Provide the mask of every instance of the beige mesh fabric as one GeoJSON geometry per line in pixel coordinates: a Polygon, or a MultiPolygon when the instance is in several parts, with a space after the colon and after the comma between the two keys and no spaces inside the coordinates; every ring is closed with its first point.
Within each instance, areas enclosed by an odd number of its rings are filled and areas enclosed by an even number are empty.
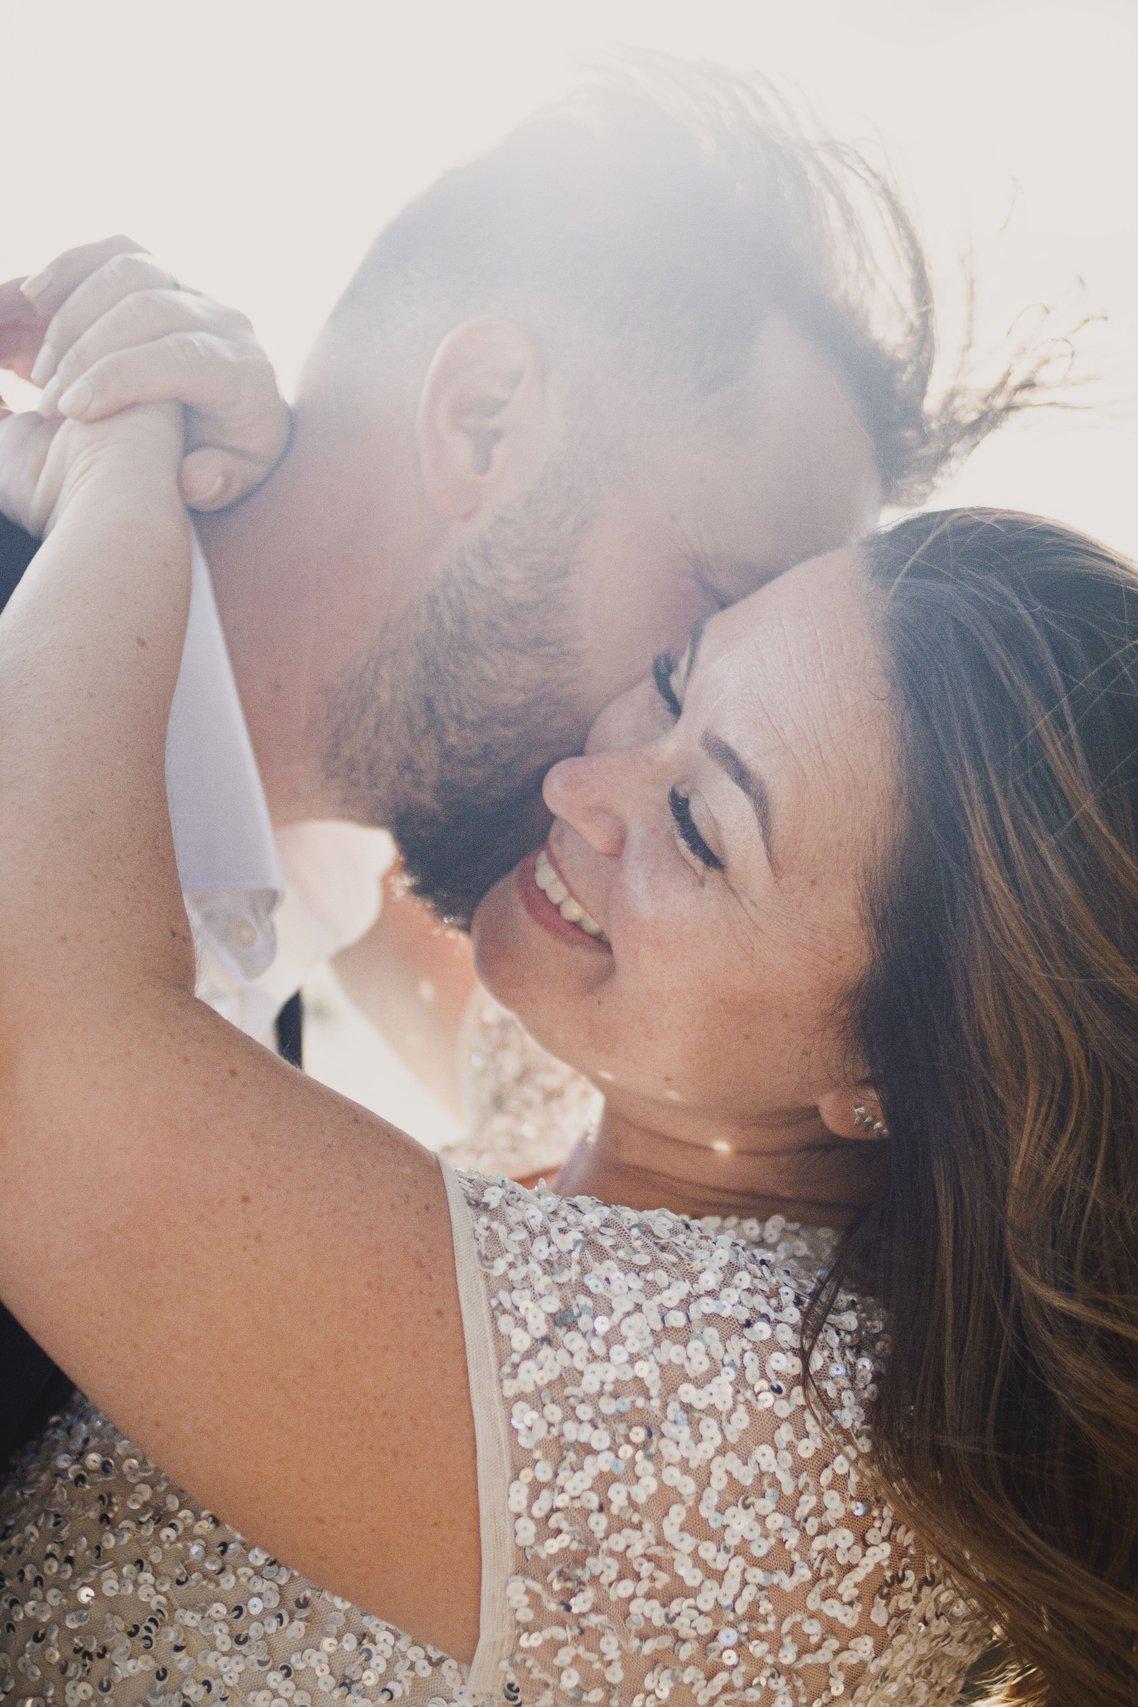
{"type": "Polygon", "coordinates": [[[958,1593],[858,1471],[867,1443],[864,1424],[887,1343],[879,1311],[849,1296],[840,1297],[815,1354],[821,1389],[858,1440],[857,1452],[835,1453],[805,1405],[797,1347],[803,1302],[833,1249],[834,1233],[787,1224],[632,1211],[443,1167],[452,1210],[478,1440],[483,1536],[483,1625],[469,1685],[477,1698],[539,1703],[760,1702],[766,1707],[804,1707],[818,1702],[948,1704],[986,1637],[958,1593]]]}
{"type": "Polygon", "coordinates": [[[463,1120],[463,1135],[443,1146],[440,1153],[452,1168],[528,1181],[542,1175],[551,1182],[575,1143],[596,1121],[603,1099],[585,1079],[541,1048],[514,1017],[480,989],[470,1002],[463,1026],[458,1053],[463,1120]]]}
{"type": "MultiPolygon", "coordinates": [[[[788,1224],[632,1212],[442,1166],[451,1211],[477,1437],[483,1573],[480,1647],[471,1668],[314,1585],[190,1499],[80,1396],[25,1451],[0,1494],[0,1701],[67,1706],[106,1699],[118,1706],[317,1707],[326,1698],[450,1707],[588,1702],[613,1707],[749,1702],[785,1707],[828,1702],[948,1706],[985,1636],[943,1574],[867,1487],[858,1458],[832,1452],[804,1407],[796,1348],[802,1304],[835,1236],[788,1224]]],[[[861,1441],[886,1342],[878,1311],[843,1296],[821,1340],[817,1367],[823,1387],[861,1441]]]]}
{"type": "Polygon", "coordinates": [[[312,1583],[241,1536],[176,1486],[80,1395],[21,1456],[0,1493],[0,1701],[58,1707],[105,1701],[116,1707],[319,1707],[326,1699],[473,1706],[465,1666],[312,1583]]]}

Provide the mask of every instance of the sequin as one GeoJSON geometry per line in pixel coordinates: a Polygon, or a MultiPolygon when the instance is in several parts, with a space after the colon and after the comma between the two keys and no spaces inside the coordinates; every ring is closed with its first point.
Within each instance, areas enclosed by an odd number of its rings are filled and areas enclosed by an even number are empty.
{"type": "MultiPolygon", "coordinates": [[[[860,1453],[832,1452],[806,1408],[796,1349],[802,1306],[834,1237],[782,1222],[645,1214],[465,1173],[457,1175],[475,1237],[463,1258],[477,1267],[487,1308],[483,1390],[500,1397],[506,1452],[499,1502],[481,1518],[499,1531],[496,1623],[480,1649],[476,1690],[467,1667],[313,1585],[193,1503],[80,1397],[25,1452],[0,1498],[0,1701],[57,1705],[104,1700],[125,1707],[309,1707],[337,1699],[453,1707],[737,1703],[800,1707],[838,1698],[852,1707],[948,1707],[985,1637],[954,1587],[860,1474],[860,1453]]],[[[818,1344],[817,1378],[860,1440],[888,1339],[873,1303],[841,1295],[818,1344]]]]}
{"type": "Polygon", "coordinates": [[[470,1169],[487,1176],[504,1175],[517,1179],[546,1175],[550,1180],[562,1165],[576,1140],[595,1126],[602,1099],[592,1085],[538,1046],[514,1017],[481,992],[474,997],[466,1017],[460,1059],[460,1092],[463,1108],[463,1135],[442,1148],[441,1154],[454,1169],[470,1169]]]}
{"type": "Polygon", "coordinates": [[[227,1704],[310,1707],[334,1694],[371,1702],[382,1679],[391,1700],[464,1702],[464,1666],[312,1585],[194,1505],[80,1396],[18,1460],[0,1498],[0,1702],[60,1704],[105,1700],[117,1707],[222,1707],[227,1704]],[[59,1592],[50,1604],[35,1588],[36,1579],[51,1577],[59,1592]],[[140,1466],[148,1484],[144,1507],[134,1502],[140,1466]]]}
{"type": "MultiPolygon", "coordinates": [[[[750,1702],[800,1707],[839,1698],[857,1707],[905,1701],[907,1707],[947,1707],[988,1637],[957,1590],[861,1474],[861,1453],[833,1452],[805,1401],[798,1347],[802,1310],[837,1235],[783,1221],[647,1214],[463,1173],[458,1178],[473,1220],[478,1263],[487,1286],[492,1364],[505,1401],[512,1564],[501,1595],[511,1617],[497,1657],[502,1699],[529,1702],[675,1703],[750,1702]],[[522,1347],[518,1332],[539,1293],[547,1304],[543,1333],[522,1347]],[[551,1254],[569,1250],[571,1266],[555,1266],[551,1254]]],[[[818,1384],[861,1444],[888,1336],[874,1303],[841,1293],[814,1354],[818,1384]]]]}

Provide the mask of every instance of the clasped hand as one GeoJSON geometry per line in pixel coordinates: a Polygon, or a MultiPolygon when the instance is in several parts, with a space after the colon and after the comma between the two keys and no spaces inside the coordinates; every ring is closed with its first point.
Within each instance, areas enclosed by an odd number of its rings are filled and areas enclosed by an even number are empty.
{"type": "Polygon", "coordinates": [[[0,403],[0,511],[36,535],[46,535],[72,495],[93,479],[161,483],[199,510],[216,510],[254,490],[278,461],[288,441],[289,418],[272,367],[244,316],[178,284],[171,273],[128,238],[115,237],[67,251],[34,276],[0,284],[0,366],[44,388],[38,410],[15,415],[0,403]]]}

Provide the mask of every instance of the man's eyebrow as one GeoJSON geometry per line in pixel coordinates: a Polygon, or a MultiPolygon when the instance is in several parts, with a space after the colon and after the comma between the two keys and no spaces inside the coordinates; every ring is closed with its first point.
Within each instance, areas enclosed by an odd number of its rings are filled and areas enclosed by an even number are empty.
{"type": "Polygon", "coordinates": [[[712,733],[704,732],[699,745],[746,795],[752,806],[770,865],[776,877],[780,875],[779,867],[773,851],[772,811],[770,792],[764,779],[749,767],[736,751],[726,741],[712,733]]]}

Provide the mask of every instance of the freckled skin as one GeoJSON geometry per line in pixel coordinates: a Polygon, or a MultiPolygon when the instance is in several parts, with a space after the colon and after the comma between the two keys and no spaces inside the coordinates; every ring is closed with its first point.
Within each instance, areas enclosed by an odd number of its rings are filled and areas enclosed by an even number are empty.
{"type": "MultiPolygon", "coordinates": [[[[546,1047],[580,1069],[606,1091],[606,1119],[683,1146],[686,1162],[716,1137],[754,1156],[828,1137],[818,1104],[848,1080],[856,1102],[856,1065],[847,1062],[832,1020],[836,1002],[865,964],[860,887],[881,824],[896,818],[893,734],[869,590],[855,552],[842,552],[801,566],[710,621],[690,681],[678,687],[684,714],[673,723],[649,681],[616,700],[594,723],[585,756],[555,765],[546,782],[546,801],[557,816],[549,842],[572,890],[612,939],[609,956],[559,942],[535,925],[520,905],[512,877],[495,887],[475,917],[474,940],[480,976],[546,1047]],[[745,793],[708,757],[700,742],[709,733],[725,739],[766,782],[772,807],[776,877],[745,793]],[[707,870],[678,840],[667,800],[673,786],[689,797],[693,822],[727,869],[707,870]]],[[[737,1188],[773,1178],[769,1161],[738,1166],[737,1188]]],[[[865,1167],[865,1148],[849,1143],[851,1163],[865,1167]]]]}

